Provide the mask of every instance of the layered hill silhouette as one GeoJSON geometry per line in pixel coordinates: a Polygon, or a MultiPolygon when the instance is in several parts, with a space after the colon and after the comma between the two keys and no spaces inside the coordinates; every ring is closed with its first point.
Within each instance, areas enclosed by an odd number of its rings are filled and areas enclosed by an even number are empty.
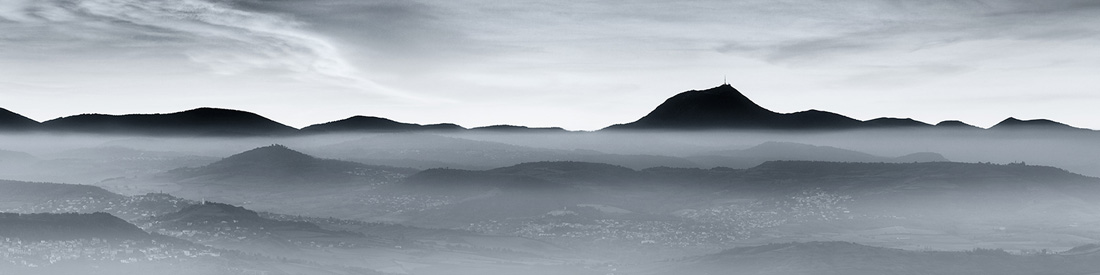
{"type": "Polygon", "coordinates": [[[49,213],[22,214],[10,213],[0,213],[0,236],[15,238],[32,241],[43,240],[64,240],[97,238],[104,239],[150,239],[150,235],[138,227],[110,214],[99,212],[90,214],[68,213],[55,214],[49,213]]]}
{"type": "Polygon", "coordinates": [[[108,134],[123,134],[169,136],[177,135],[182,136],[266,136],[295,134],[297,129],[271,120],[253,113],[235,110],[212,108],[199,108],[180,112],[164,114],[139,114],[121,115],[85,114],[59,118],[43,122],[39,128],[45,131],[108,134]]]}
{"type": "Polygon", "coordinates": [[[1071,130],[1086,130],[1088,129],[1077,128],[1069,125],[1045,119],[1023,120],[1017,119],[1013,117],[1010,117],[989,128],[991,130],[1054,130],[1058,131],[1071,130]]]}
{"type": "Polygon", "coordinates": [[[181,183],[206,183],[236,185],[257,185],[270,187],[289,186],[303,187],[321,185],[344,184],[365,184],[388,181],[415,172],[411,169],[368,165],[354,162],[317,158],[291,149],[285,146],[277,144],[254,149],[230,156],[205,166],[194,168],[181,168],[166,172],[164,176],[181,183]]]}
{"type": "Polygon", "coordinates": [[[216,231],[220,228],[247,228],[252,231],[270,233],[286,231],[309,232],[321,235],[348,235],[347,232],[337,232],[325,230],[313,223],[297,221],[282,221],[261,217],[257,212],[238,206],[228,204],[205,201],[199,204],[195,204],[184,208],[176,212],[154,217],[151,220],[156,222],[154,227],[159,228],[178,230],[203,230],[216,231]]]}
{"type": "Polygon", "coordinates": [[[354,116],[346,119],[308,126],[301,129],[301,132],[310,134],[317,133],[336,133],[359,132],[399,132],[422,131],[453,131],[464,130],[466,129],[455,124],[446,123],[425,125],[409,123],[404,123],[384,118],[368,116],[354,116]]]}
{"type": "Polygon", "coordinates": [[[443,167],[467,169],[485,169],[522,163],[549,160],[565,160],[609,163],[639,169],[658,166],[695,167],[694,163],[682,158],[650,155],[630,155],[608,154],[594,151],[572,150],[559,150],[521,146],[497,142],[468,139],[423,133],[389,133],[323,146],[314,151],[317,155],[332,158],[404,167],[411,167],[424,169],[443,167]]]}
{"type": "Polygon", "coordinates": [[[711,255],[691,258],[662,267],[658,273],[668,272],[680,274],[723,274],[736,269],[738,274],[764,275],[777,274],[789,275],[806,274],[918,274],[1089,274],[1100,268],[1100,263],[1095,262],[1100,256],[1096,253],[1066,253],[1039,255],[1014,255],[1002,250],[978,249],[967,251],[913,251],[869,246],[845,242],[808,242],[804,243],[783,243],[730,249],[711,255]]]}
{"type": "Polygon", "coordinates": [[[819,146],[789,142],[772,142],[763,143],[756,146],[741,150],[728,150],[711,152],[711,154],[688,157],[688,159],[707,167],[722,166],[736,168],[746,168],[753,167],[768,161],[792,160],[811,161],[854,162],[878,162],[895,163],[918,162],[945,162],[950,160],[937,153],[927,152],[915,153],[897,157],[883,157],[862,152],[826,146],[819,146]]]}
{"type": "Polygon", "coordinates": [[[76,200],[80,199],[113,200],[123,197],[99,187],[87,185],[29,182],[5,180],[0,180],[0,208],[10,209],[28,205],[38,204],[52,200],[76,200]]]}
{"type": "Polygon", "coordinates": [[[907,163],[854,163],[807,161],[770,161],[748,169],[714,168],[709,169],[656,167],[639,170],[600,163],[557,161],[527,163],[485,170],[429,169],[413,175],[396,184],[373,190],[374,194],[393,196],[416,194],[446,195],[450,202],[446,207],[402,214],[410,221],[450,226],[460,224],[462,220],[487,220],[535,216],[580,205],[607,205],[638,213],[663,213],[740,199],[780,204],[792,198],[821,193],[851,198],[846,207],[855,213],[878,215],[884,213],[944,213],[936,218],[949,222],[954,214],[996,216],[1011,219],[1035,219],[1039,217],[1061,217],[1066,215],[1046,213],[1057,209],[1070,212],[1093,213],[1094,205],[1088,202],[1100,197],[1100,179],[1086,177],[1053,167],[1007,164],[939,162],[907,163]],[[1020,204],[1017,199],[1023,196],[1030,198],[1032,203],[1020,204]]]}

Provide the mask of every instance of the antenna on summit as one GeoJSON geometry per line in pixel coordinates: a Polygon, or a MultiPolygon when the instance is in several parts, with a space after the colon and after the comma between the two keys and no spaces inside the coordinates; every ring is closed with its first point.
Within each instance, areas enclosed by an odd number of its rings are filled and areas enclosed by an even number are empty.
{"type": "Polygon", "coordinates": [[[728,85],[727,78],[726,80],[726,75],[724,75],[723,78],[723,85],[728,85]]]}

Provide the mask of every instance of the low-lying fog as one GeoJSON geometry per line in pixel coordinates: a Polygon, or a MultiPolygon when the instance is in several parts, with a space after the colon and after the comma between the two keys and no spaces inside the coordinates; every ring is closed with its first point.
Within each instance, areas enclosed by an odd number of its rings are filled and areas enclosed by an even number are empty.
{"type": "Polygon", "coordinates": [[[0,274],[120,273],[159,270],[158,274],[885,274],[1094,274],[1100,271],[1100,178],[1100,135],[1090,132],[897,131],[825,132],[581,132],[563,133],[444,132],[345,134],[253,138],[164,137],[16,134],[0,135],[0,213],[0,270],[0,274]]]}

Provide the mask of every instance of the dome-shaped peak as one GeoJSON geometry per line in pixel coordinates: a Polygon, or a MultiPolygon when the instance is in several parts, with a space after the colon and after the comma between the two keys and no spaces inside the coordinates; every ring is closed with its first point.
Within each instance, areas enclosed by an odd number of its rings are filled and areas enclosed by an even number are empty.
{"type": "Polygon", "coordinates": [[[230,156],[216,163],[235,163],[246,162],[250,163],[263,162],[306,161],[315,159],[314,157],[291,149],[283,145],[276,144],[257,148],[230,156]]]}

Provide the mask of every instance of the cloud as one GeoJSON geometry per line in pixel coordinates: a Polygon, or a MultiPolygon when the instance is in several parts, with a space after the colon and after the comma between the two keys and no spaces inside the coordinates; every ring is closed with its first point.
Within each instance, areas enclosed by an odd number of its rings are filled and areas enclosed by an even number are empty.
{"type": "Polygon", "coordinates": [[[258,71],[280,72],[295,79],[332,85],[383,95],[408,99],[415,97],[389,89],[371,80],[345,57],[343,52],[326,37],[308,30],[304,24],[287,15],[271,14],[241,9],[231,3],[209,0],[7,0],[0,10],[0,26],[11,33],[0,41],[14,46],[43,45],[47,47],[95,51],[117,48],[151,52],[177,51],[192,61],[208,66],[214,73],[232,75],[258,71]]]}
{"type": "Polygon", "coordinates": [[[1083,0],[1045,1],[898,1],[837,2],[835,6],[864,12],[823,9],[813,13],[791,14],[775,18],[772,24],[774,32],[781,33],[786,29],[779,22],[790,20],[800,20],[811,26],[805,34],[788,37],[727,37],[725,42],[720,43],[712,49],[721,53],[756,57],[774,63],[782,64],[833,58],[841,58],[885,52],[903,54],[974,41],[1013,40],[1063,41],[1100,38],[1100,29],[1090,27],[1100,23],[1100,18],[1094,16],[1100,9],[1100,2],[1083,0]]]}

